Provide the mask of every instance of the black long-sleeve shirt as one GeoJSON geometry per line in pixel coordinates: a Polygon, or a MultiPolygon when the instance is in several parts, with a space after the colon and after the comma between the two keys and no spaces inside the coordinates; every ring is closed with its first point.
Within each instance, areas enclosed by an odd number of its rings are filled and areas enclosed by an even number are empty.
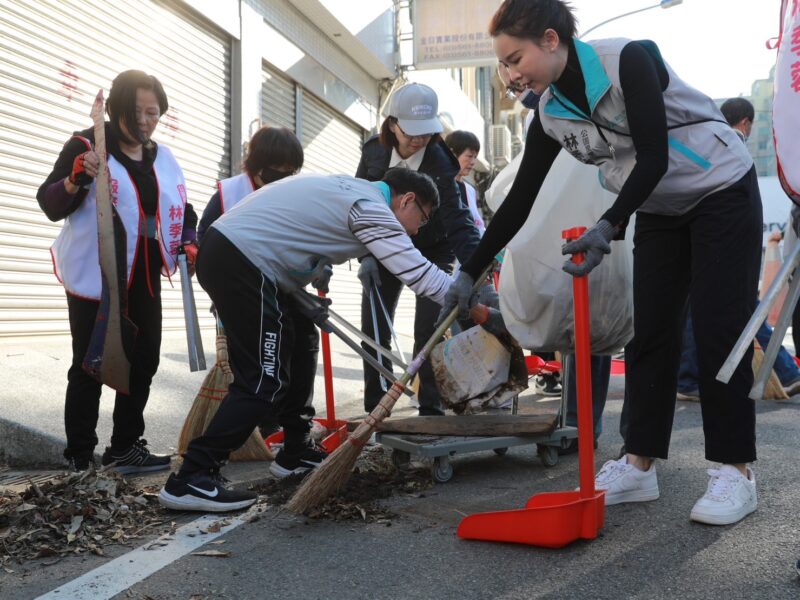
{"type": "MultiPolygon", "coordinates": [[[[614,202],[602,218],[623,229],[629,218],[650,195],[666,172],[668,163],[667,123],[663,97],[663,92],[668,82],[652,56],[641,43],[629,42],[620,53],[620,84],[624,97],[629,129],[636,152],[636,163],[614,202]]],[[[463,266],[463,270],[476,278],[499,251],[504,248],[524,224],[547,174],[561,149],[560,143],[545,133],[537,111],[528,133],[523,157],[511,190],[492,220],[474,254],[463,266]]],[[[585,84],[573,41],[570,41],[566,68],[555,85],[562,94],[588,115],[589,107],[585,92],[585,84]]]]}

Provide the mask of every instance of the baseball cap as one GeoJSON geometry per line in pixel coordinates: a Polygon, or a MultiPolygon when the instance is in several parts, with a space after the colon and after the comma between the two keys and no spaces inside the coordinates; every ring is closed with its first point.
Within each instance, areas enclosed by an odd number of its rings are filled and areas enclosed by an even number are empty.
{"type": "Polygon", "coordinates": [[[392,95],[388,115],[397,119],[401,129],[408,135],[415,136],[443,132],[443,127],[438,117],[438,99],[434,90],[428,86],[418,83],[408,83],[397,89],[392,95]]]}

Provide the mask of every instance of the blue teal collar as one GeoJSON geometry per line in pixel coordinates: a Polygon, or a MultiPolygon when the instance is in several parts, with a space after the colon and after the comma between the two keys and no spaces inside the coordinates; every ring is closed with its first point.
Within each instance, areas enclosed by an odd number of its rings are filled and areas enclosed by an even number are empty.
{"type": "Polygon", "coordinates": [[[385,182],[381,181],[372,182],[375,186],[379,188],[383,195],[387,206],[391,206],[391,190],[389,186],[385,182]]]}
{"type": "MultiPolygon", "coordinates": [[[[596,106],[611,86],[611,83],[594,48],[588,44],[578,39],[573,39],[578,60],[585,83],[585,92],[590,109],[593,113],[596,106]]],[[[578,116],[563,106],[560,101],[579,114],[584,113],[559,92],[555,84],[551,84],[549,88],[553,97],[549,99],[544,108],[545,113],[553,117],[577,120],[578,116]]]]}

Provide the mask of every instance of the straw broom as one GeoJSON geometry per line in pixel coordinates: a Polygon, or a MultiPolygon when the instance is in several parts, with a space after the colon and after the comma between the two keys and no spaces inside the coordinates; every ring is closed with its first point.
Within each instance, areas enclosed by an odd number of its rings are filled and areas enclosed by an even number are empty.
{"type": "MultiPolygon", "coordinates": [[[[302,513],[320,504],[343,487],[348,480],[361,450],[382,421],[389,416],[396,402],[405,390],[406,386],[414,377],[434,347],[456,319],[459,311],[457,305],[439,325],[433,334],[400,377],[384,395],[376,407],[334,452],[315,470],[302,483],[287,505],[288,510],[297,513],[302,513]]],[[[477,291],[489,274],[494,265],[490,265],[476,281],[472,292],[477,291]]]]}
{"type": "MultiPolygon", "coordinates": [[[[767,400],[784,400],[789,398],[774,370],[771,371],[765,387],[762,399],[767,400]]],[[[764,359],[764,353],[758,342],[755,342],[752,364],[753,374],[757,375],[760,369],[764,359]]]]}
{"type": "MultiPolygon", "coordinates": [[[[203,434],[216,413],[234,378],[228,360],[227,341],[218,320],[217,325],[216,352],[216,362],[205,378],[197,394],[180,433],[178,448],[179,453],[184,453],[192,440],[203,434]]],[[[242,447],[230,454],[229,461],[274,460],[274,456],[255,429],[242,447]]]]}

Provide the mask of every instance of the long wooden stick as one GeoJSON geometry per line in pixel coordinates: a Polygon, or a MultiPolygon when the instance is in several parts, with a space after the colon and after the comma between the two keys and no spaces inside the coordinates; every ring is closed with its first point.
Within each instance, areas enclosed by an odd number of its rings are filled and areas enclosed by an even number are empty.
{"type": "Polygon", "coordinates": [[[110,175],[107,163],[104,119],[103,114],[103,93],[101,88],[96,97],[91,111],[94,127],[95,151],[99,158],[98,171],[95,181],[99,260],[102,280],[102,293],[95,326],[83,366],[86,371],[103,383],[123,393],[129,393],[130,381],[130,364],[125,347],[131,345],[135,336],[135,327],[124,314],[127,308],[127,266],[125,230],[114,210],[110,192],[110,175]]]}

